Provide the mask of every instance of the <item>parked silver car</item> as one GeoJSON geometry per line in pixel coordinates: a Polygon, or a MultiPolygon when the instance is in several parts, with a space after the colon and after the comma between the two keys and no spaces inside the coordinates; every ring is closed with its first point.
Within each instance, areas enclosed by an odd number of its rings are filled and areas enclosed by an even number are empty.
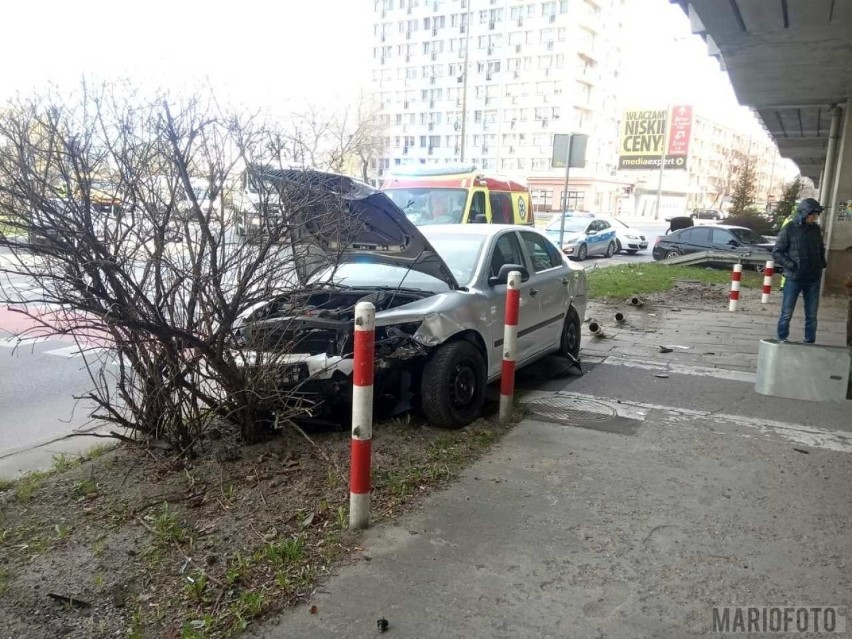
{"type": "Polygon", "coordinates": [[[438,225],[416,228],[387,195],[348,178],[339,178],[336,188],[343,189],[351,213],[364,221],[363,233],[355,238],[338,267],[314,274],[308,291],[286,294],[247,314],[241,331],[246,347],[264,350],[285,342],[292,348],[283,361],[294,368],[285,378],[298,383],[299,392],[316,399],[317,410],[344,417],[351,395],[353,313],[357,301],[369,300],[377,307],[375,400],[390,412],[401,412],[419,404],[433,425],[452,428],[464,426],[480,416],[487,384],[501,377],[506,281],[511,270],[522,272],[518,357],[519,368],[553,352],[577,357],[586,303],[585,271],[569,262],[545,236],[533,229],[504,225],[438,225]]]}

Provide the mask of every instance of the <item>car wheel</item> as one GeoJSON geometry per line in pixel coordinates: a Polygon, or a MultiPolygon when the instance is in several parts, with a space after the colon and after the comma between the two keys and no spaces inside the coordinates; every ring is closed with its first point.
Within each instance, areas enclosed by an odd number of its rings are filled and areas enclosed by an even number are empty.
{"type": "Polygon", "coordinates": [[[611,257],[615,254],[616,250],[616,243],[612,242],[610,242],[607,248],[605,253],[605,257],[609,258],[611,257]]]}
{"type": "Polygon", "coordinates": [[[559,354],[566,357],[570,356],[576,359],[579,357],[581,331],[580,320],[575,310],[572,306],[568,312],[564,323],[561,337],[559,354]]]}
{"type": "Polygon", "coordinates": [[[638,251],[636,250],[626,250],[627,254],[632,256],[636,255],[638,251]]]}
{"type": "Polygon", "coordinates": [[[622,245],[620,241],[621,240],[616,239],[616,247],[615,252],[618,253],[622,251],[623,249],[622,245]]]}
{"type": "Polygon", "coordinates": [[[586,244],[581,244],[578,249],[576,254],[576,258],[578,261],[582,261],[586,259],[588,251],[586,244]]]}
{"type": "Polygon", "coordinates": [[[676,258],[681,256],[682,255],[679,251],[675,250],[670,250],[665,252],[664,259],[668,260],[676,258]]]}
{"type": "Polygon", "coordinates": [[[434,426],[446,428],[460,428],[472,422],[479,417],[484,403],[487,378],[485,358],[479,349],[471,343],[463,340],[457,340],[441,346],[428,361],[424,367],[421,385],[421,399],[423,410],[429,422],[434,426]]]}

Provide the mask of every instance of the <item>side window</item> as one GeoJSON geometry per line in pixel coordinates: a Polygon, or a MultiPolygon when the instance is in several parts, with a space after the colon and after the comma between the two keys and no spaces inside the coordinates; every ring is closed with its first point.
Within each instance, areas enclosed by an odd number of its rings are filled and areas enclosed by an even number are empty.
{"type": "Polygon", "coordinates": [[[549,249],[549,242],[544,238],[534,233],[524,232],[522,235],[527,253],[530,257],[534,270],[536,273],[559,266],[563,263],[554,252],[549,249]]]}
{"type": "Polygon", "coordinates": [[[713,229],[713,245],[726,245],[734,239],[733,235],[729,231],[722,229],[713,229]]]}
{"type": "Polygon", "coordinates": [[[476,222],[476,215],[485,215],[485,195],[483,191],[475,191],[472,198],[470,214],[468,220],[470,222],[476,222]]]}
{"type": "Polygon", "coordinates": [[[596,220],[594,220],[588,225],[587,229],[587,233],[590,231],[600,231],[601,229],[600,225],[600,221],[596,220]]]}
{"type": "Polygon", "coordinates": [[[692,242],[692,235],[695,229],[688,229],[681,232],[677,238],[678,241],[687,242],[692,242]]]}
{"type": "Polygon", "coordinates": [[[492,214],[492,223],[499,224],[513,224],[513,219],[511,198],[508,193],[490,192],[489,196],[492,214]]]}
{"type": "Polygon", "coordinates": [[[524,261],[519,242],[514,232],[510,232],[502,235],[498,238],[495,244],[491,259],[490,272],[490,276],[494,277],[498,275],[500,269],[503,265],[508,264],[524,265],[524,261]]]}
{"type": "Polygon", "coordinates": [[[598,223],[601,231],[606,231],[610,229],[611,225],[607,222],[603,220],[599,220],[598,223]]]}
{"type": "Polygon", "coordinates": [[[711,246],[711,229],[707,227],[696,227],[691,232],[691,237],[690,242],[695,245],[702,246],[711,246]]]}

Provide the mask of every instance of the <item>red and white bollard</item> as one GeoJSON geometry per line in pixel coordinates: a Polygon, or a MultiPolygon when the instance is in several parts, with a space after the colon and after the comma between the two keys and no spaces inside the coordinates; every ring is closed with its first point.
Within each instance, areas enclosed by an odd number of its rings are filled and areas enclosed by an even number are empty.
{"type": "Polygon", "coordinates": [[[763,289],[762,294],[761,303],[766,305],[769,301],[772,285],[772,280],[774,273],[774,260],[768,260],[765,265],[764,272],[763,289]]]}
{"type": "Polygon", "coordinates": [[[503,356],[501,378],[501,392],[499,410],[499,422],[505,424],[512,420],[513,408],[515,373],[515,366],[517,355],[518,327],[520,300],[521,273],[513,270],[509,275],[507,284],[504,326],[503,356]]]}
{"type": "Polygon", "coordinates": [[[349,529],[360,529],[369,527],[371,459],[371,448],[373,413],[373,396],[375,340],[375,306],[368,302],[358,302],[355,309],[353,381],[352,434],[351,445],[350,498],[349,529]]]}
{"type": "Polygon", "coordinates": [[[737,309],[739,298],[740,285],[742,274],[742,264],[736,264],[733,268],[730,294],[729,301],[729,311],[736,311],[737,309]]]}

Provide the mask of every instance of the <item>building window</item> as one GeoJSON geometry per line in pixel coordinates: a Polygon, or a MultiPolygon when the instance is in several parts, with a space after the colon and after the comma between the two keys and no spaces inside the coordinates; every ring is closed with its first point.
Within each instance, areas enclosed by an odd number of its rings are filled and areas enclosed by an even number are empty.
{"type": "MultiPolygon", "coordinates": [[[[534,209],[537,211],[549,210],[552,196],[552,192],[548,190],[535,190],[531,192],[534,209]]],[[[535,169],[536,160],[532,162],[535,169]]]]}
{"type": "Polygon", "coordinates": [[[585,192],[583,191],[573,191],[569,190],[568,193],[567,205],[566,207],[565,194],[564,190],[561,192],[560,199],[563,210],[582,210],[584,206],[585,192]]]}

